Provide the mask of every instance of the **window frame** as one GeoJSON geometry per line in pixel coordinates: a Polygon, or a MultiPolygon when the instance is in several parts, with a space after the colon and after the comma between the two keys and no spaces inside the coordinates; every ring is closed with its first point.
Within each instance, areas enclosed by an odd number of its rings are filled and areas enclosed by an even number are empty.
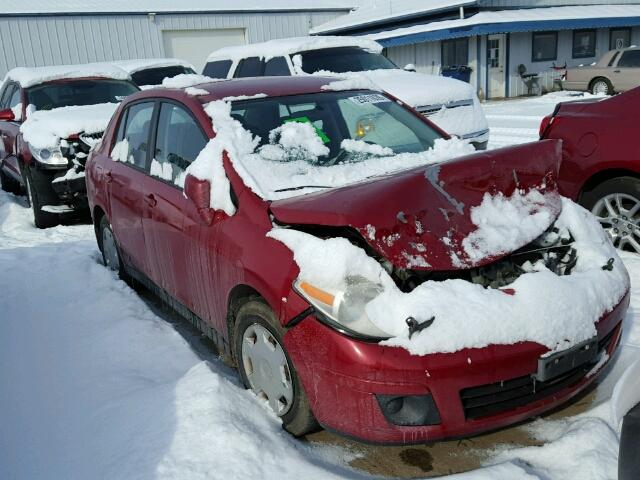
{"type": "Polygon", "coordinates": [[[572,39],[572,58],[575,59],[593,58],[596,56],[597,48],[597,29],[580,29],[578,30],[573,30],[572,39]],[[576,55],[576,46],[575,42],[577,34],[593,34],[593,55],[576,55]]]}
{"type": "Polygon", "coordinates": [[[541,31],[537,32],[531,32],[531,59],[532,63],[537,63],[553,61],[557,60],[558,52],[558,31],[541,31]],[[541,58],[539,59],[535,58],[535,43],[536,37],[544,35],[546,36],[552,34],[555,41],[555,49],[553,57],[546,58],[541,58]]]}
{"type": "MultiPolygon", "coordinates": [[[[153,157],[155,158],[156,147],[157,141],[160,115],[162,106],[163,103],[172,104],[180,108],[189,115],[202,134],[207,144],[211,139],[207,134],[205,129],[198,119],[188,107],[183,102],[168,98],[157,98],[156,101],[157,105],[156,106],[157,113],[153,127],[150,144],[153,148],[149,150],[153,152],[153,157]]],[[[151,179],[159,181],[182,191],[184,188],[178,185],[173,182],[150,174],[151,159],[148,160],[147,176],[151,179]]]]}
{"type": "Polygon", "coordinates": [[[628,33],[629,39],[629,44],[628,46],[622,48],[628,48],[631,44],[632,33],[632,29],[629,27],[613,27],[615,28],[610,28],[609,33],[609,50],[620,50],[614,46],[616,45],[613,45],[613,35],[615,31],[625,31],[628,33]]]}
{"type": "Polygon", "coordinates": [[[150,169],[150,149],[147,150],[145,161],[145,166],[141,167],[133,163],[114,160],[112,156],[112,152],[115,144],[122,140],[122,139],[118,140],[120,127],[124,119],[123,138],[126,134],[129,118],[130,108],[137,105],[148,103],[153,105],[153,110],[150,122],[150,129],[148,139],[148,145],[151,145],[151,141],[153,130],[153,126],[157,124],[157,117],[159,113],[158,103],[157,99],[151,98],[143,98],[132,101],[123,107],[123,112],[120,116],[116,130],[116,134],[113,139],[112,144],[109,150],[109,158],[113,161],[120,163],[136,170],[147,174],[147,177],[150,169]]]}
{"type": "Polygon", "coordinates": [[[462,65],[468,66],[469,62],[469,37],[463,37],[461,38],[448,39],[440,41],[441,53],[441,68],[449,68],[455,66],[462,66],[457,64],[445,65],[444,54],[445,44],[452,43],[453,45],[453,57],[456,58],[457,56],[457,44],[464,40],[465,45],[466,55],[467,61],[462,65]]]}

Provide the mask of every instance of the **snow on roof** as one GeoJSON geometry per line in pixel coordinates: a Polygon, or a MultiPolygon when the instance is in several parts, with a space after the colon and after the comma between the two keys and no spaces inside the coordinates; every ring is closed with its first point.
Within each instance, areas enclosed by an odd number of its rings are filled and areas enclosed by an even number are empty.
{"type": "Polygon", "coordinates": [[[271,40],[264,42],[240,46],[226,47],[212,52],[207,61],[224,58],[225,59],[237,59],[251,57],[259,57],[267,59],[277,56],[292,54],[303,51],[325,48],[348,47],[359,47],[376,53],[381,52],[382,48],[379,44],[374,41],[360,37],[350,37],[330,36],[314,37],[308,36],[306,37],[296,37],[271,40]]]}
{"type": "Polygon", "coordinates": [[[172,0],[113,0],[107,1],[101,0],[4,0],[0,6],[0,15],[41,14],[68,14],[79,13],[84,14],[107,13],[150,13],[232,11],[304,10],[348,10],[369,0],[271,0],[267,2],[255,0],[237,0],[230,2],[223,0],[183,0],[179,2],[172,0]]]}
{"type": "Polygon", "coordinates": [[[389,21],[398,20],[419,15],[424,15],[457,8],[461,6],[473,5],[477,3],[475,0],[434,0],[427,2],[423,0],[394,0],[377,3],[372,6],[362,6],[350,12],[349,14],[338,17],[311,29],[310,33],[314,34],[335,32],[351,28],[382,23],[389,21]]]}
{"type": "Polygon", "coordinates": [[[195,72],[195,67],[190,63],[186,61],[174,58],[163,58],[161,59],[146,59],[124,60],[111,62],[115,65],[126,71],[130,74],[132,74],[142,70],[153,68],[157,68],[179,66],[187,67],[193,69],[195,72]]]}
{"type": "Polygon", "coordinates": [[[109,63],[89,63],[89,64],[36,67],[18,67],[11,70],[6,75],[5,80],[13,80],[20,84],[23,88],[27,88],[42,83],[55,80],[95,77],[116,79],[123,80],[130,80],[130,75],[125,70],[109,63]]]}
{"type": "MultiPolygon", "coordinates": [[[[521,23],[576,20],[600,19],[630,17],[640,17],[640,5],[589,5],[587,6],[575,6],[531,8],[495,11],[483,11],[467,18],[434,22],[375,33],[366,35],[365,38],[382,41],[393,38],[443,30],[459,29],[464,32],[464,37],[477,34],[471,28],[479,25],[496,24],[502,24],[511,31],[519,31],[515,26],[521,23]]],[[[559,28],[555,23],[552,29],[559,28]]]]}

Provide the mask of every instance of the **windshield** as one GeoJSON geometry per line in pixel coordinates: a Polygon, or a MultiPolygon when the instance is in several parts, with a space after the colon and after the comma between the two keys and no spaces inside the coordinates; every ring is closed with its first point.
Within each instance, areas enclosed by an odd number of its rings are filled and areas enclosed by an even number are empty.
{"type": "Polygon", "coordinates": [[[139,86],[156,85],[160,85],[165,78],[172,78],[181,74],[193,74],[196,72],[189,67],[179,66],[170,66],[166,67],[152,68],[139,71],[132,74],[133,81],[139,86]]]}
{"type": "Polygon", "coordinates": [[[440,138],[439,134],[425,122],[381,93],[369,91],[349,91],[279,97],[233,102],[231,113],[245,128],[260,138],[258,150],[263,158],[279,161],[301,160],[316,165],[322,166],[361,161],[370,157],[387,157],[402,153],[418,153],[433,147],[435,139],[440,138]]]}
{"type": "Polygon", "coordinates": [[[128,96],[139,90],[135,85],[128,81],[105,79],[96,79],[92,80],[73,80],[39,85],[27,89],[27,104],[34,105],[37,111],[70,106],[81,106],[108,103],[118,103],[128,96]]]}
{"type": "Polygon", "coordinates": [[[304,72],[311,74],[320,71],[324,71],[337,73],[354,72],[387,69],[397,69],[398,67],[388,59],[379,53],[373,53],[363,49],[355,47],[341,47],[315,50],[306,51],[293,56],[295,57],[299,55],[302,63],[301,67],[304,72]]]}

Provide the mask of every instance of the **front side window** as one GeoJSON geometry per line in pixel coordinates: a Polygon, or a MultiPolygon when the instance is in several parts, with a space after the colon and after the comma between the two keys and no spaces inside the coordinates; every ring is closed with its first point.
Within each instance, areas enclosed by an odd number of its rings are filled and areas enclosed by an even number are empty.
{"type": "Polygon", "coordinates": [[[557,59],[557,32],[534,32],[532,35],[532,62],[551,61],[557,59]]]}
{"type": "Polygon", "coordinates": [[[208,62],[205,67],[202,74],[211,78],[222,79],[226,79],[232,64],[232,60],[221,60],[217,61],[208,62]]]}
{"type": "Polygon", "coordinates": [[[94,80],[71,80],[38,85],[27,89],[27,104],[34,105],[37,110],[49,110],[62,107],[92,105],[106,103],[120,103],[123,99],[139,90],[133,83],[127,81],[104,79],[94,80]]]}
{"type": "Polygon", "coordinates": [[[155,103],[153,102],[146,102],[132,105],[127,109],[124,127],[122,127],[122,120],[119,131],[122,136],[113,148],[111,156],[115,160],[131,164],[141,169],[146,169],[147,154],[149,149],[149,138],[155,103]]]}
{"type": "Polygon", "coordinates": [[[290,75],[289,67],[284,57],[274,57],[267,61],[265,65],[264,72],[264,76],[286,76],[290,75]]]}
{"type": "Polygon", "coordinates": [[[258,57],[250,57],[240,61],[233,78],[254,77],[262,76],[263,71],[264,67],[264,62],[258,57]]]}
{"type": "Polygon", "coordinates": [[[620,29],[610,29],[610,50],[617,49],[621,49],[626,48],[630,46],[631,32],[630,28],[624,28],[620,29]]]}
{"type": "Polygon", "coordinates": [[[629,50],[624,52],[623,52],[617,66],[627,68],[636,68],[640,67],[640,50],[629,50]]]}
{"type": "Polygon", "coordinates": [[[442,41],[442,67],[444,68],[456,66],[468,65],[468,38],[461,38],[458,39],[442,41]]]}
{"type": "Polygon", "coordinates": [[[184,173],[187,168],[204,148],[208,140],[193,117],[181,107],[172,103],[162,103],[159,116],[154,156],[150,169],[150,174],[181,186],[184,184],[184,173]]]}
{"type": "Polygon", "coordinates": [[[21,92],[20,88],[14,88],[14,90],[9,100],[9,103],[8,108],[12,108],[12,109],[18,106],[21,102],[21,92]]]}
{"type": "Polygon", "coordinates": [[[4,90],[2,94],[1,105],[2,109],[5,109],[10,108],[10,102],[14,95],[17,89],[19,92],[19,89],[13,84],[9,84],[4,90]]]}
{"type": "Polygon", "coordinates": [[[179,66],[170,66],[166,67],[152,68],[139,71],[132,74],[132,79],[135,84],[139,86],[156,85],[160,85],[165,78],[172,78],[181,74],[193,74],[195,73],[193,69],[189,67],[179,66]]]}
{"type": "Polygon", "coordinates": [[[573,32],[573,49],[572,58],[585,58],[594,57],[596,53],[596,30],[577,30],[573,32]]]}
{"type": "MultiPolygon", "coordinates": [[[[302,69],[305,73],[315,73],[321,71],[337,73],[367,71],[385,69],[397,69],[398,67],[385,57],[379,53],[375,53],[356,47],[339,47],[337,48],[331,48],[307,51],[294,55],[294,57],[299,55],[302,69]]],[[[294,59],[294,65],[298,64],[294,59]]]]}

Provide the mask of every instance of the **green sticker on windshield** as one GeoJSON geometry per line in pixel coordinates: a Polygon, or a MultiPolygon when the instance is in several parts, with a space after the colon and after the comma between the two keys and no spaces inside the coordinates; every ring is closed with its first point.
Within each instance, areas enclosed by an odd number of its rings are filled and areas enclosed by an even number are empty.
{"type": "Polygon", "coordinates": [[[311,124],[314,128],[317,134],[322,141],[325,144],[330,142],[330,138],[318,127],[314,125],[310,119],[306,116],[301,116],[285,120],[284,123],[296,122],[299,123],[307,123],[311,124]]]}

